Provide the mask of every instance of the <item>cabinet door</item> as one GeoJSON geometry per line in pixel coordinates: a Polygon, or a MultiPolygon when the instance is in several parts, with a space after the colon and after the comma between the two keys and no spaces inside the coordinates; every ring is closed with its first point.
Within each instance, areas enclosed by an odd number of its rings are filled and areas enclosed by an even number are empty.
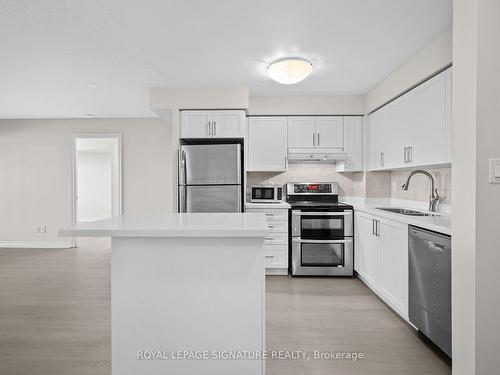
{"type": "Polygon", "coordinates": [[[371,288],[376,289],[379,276],[379,251],[380,243],[379,239],[374,233],[374,217],[370,215],[360,212],[355,212],[355,244],[354,259],[355,269],[361,276],[364,280],[371,288]]]}
{"type": "Polygon", "coordinates": [[[445,94],[446,98],[445,107],[445,162],[451,163],[452,161],[452,106],[452,72],[450,67],[449,69],[445,71],[445,94]]]}
{"type": "Polygon", "coordinates": [[[244,138],[244,126],[246,118],[244,111],[214,111],[212,116],[213,126],[213,134],[214,138],[244,138]]]}
{"type": "Polygon", "coordinates": [[[212,138],[210,127],[210,123],[212,118],[212,113],[209,111],[182,111],[181,116],[181,121],[180,138],[212,138]]]}
{"type": "Polygon", "coordinates": [[[384,219],[379,219],[379,236],[381,242],[380,251],[380,268],[378,289],[381,296],[390,306],[406,319],[408,319],[408,225],[403,224],[384,219]]]}
{"type": "Polygon", "coordinates": [[[314,117],[300,116],[296,117],[288,117],[288,148],[296,149],[299,148],[314,148],[316,144],[315,135],[315,121],[314,117]]]}
{"type": "Polygon", "coordinates": [[[326,116],[324,117],[316,117],[316,147],[321,148],[344,150],[344,120],[343,116],[326,116]]]}
{"type": "Polygon", "coordinates": [[[439,74],[414,90],[415,115],[414,136],[414,144],[411,157],[413,165],[426,165],[437,164],[446,162],[446,127],[445,104],[446,99],[445,90],[445,78],[444,74],[439,74]]]}
{"type": "Polygon", "coordinates": [[[384,133],[384,125],[385,109],[381,108],[369,116],[368,129],[369,148],[369,153],[368,168],[371,170],[375,170],[383,168],[383,155],[384,137],[386,136],[384,133]]]}
{"type": "Polygon", "coordinates": [[[250,117],[248,123],[248,137],[247,141],[248,148],[247,152],[248,158],[248,162],[247,171],[286,171],[287,135],[287,117],[250,117]]]}
{"type": "Polygon", "coordinates": [[[344,133],[345,145],[344,150],[347,154],[346,160],[338,161],[337,160],[336,167],[337,172],[348,172],[363,171],[363,117],[359,116],[346,116],[344,119],[344,133]]]}
{"type": "Polygon", "coordinates": [[[406,94],[389,104],[385,109],[384,132],[386,139],[383,150],[384,154],[384,168],[388,169],[401,168],[409,165],[409,161],[406,150],[412,145],[414,124],[413,123],[414,116],[413,103],[413,99],[412,95],[406,94]]]}

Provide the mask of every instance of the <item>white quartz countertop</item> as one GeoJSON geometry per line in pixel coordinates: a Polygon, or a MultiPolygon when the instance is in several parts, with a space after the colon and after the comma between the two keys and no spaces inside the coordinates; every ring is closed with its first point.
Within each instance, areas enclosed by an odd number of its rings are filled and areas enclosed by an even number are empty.
{"type": "Polygon", "coordinates": [[[403,204],[400,202],[392,202],[389,200],[381,200],[377,202],[364,201],[363,199],[340,199],[344,202],[353,205],[354,209],[357,210],[399,222],[420,227],[448,235],[451,235],[451,215],[448,213],[436,213],[439,215],[427,216],[412,216],[393,213],[377,209],[377,207],[382,207],[387,208],[391,207],[396,208],[408,208],[426,212],[426,210],[417,207],[413,207],[403,204]]]}
{"type": "Polygon", "coordinates": [[[245,208],[249,208],[266,209],[287,209],[291,208],[290,204],[286,202],[274,203],[258,203],[246,202],[245,204],[245,208]]]}
{"type": "Polygon", "coordinates": [[[265,215],[258,213],[173,213],[169,214],[164,214],[137,216],[124,215],[94,222],[80,223],[73,228],[60,230],[58,236],[69,237],[265,237],[269,232],[265,215]]]}

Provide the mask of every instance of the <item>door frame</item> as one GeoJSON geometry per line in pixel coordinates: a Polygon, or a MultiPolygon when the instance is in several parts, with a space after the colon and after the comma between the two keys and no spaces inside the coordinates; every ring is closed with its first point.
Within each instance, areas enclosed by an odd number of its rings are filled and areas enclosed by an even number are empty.
{"type": "MultiPolygon", "coordinates": [[[[122,133],[77,133],[75,134],[71,134],[71,223],[72,227],[75,227],[77,223],[77,200],[76,196],[77,192],[77,172],[76,149],[76,140],[79,138],[102,138],[117,139],[118,145],[118,199],[115,199],[118,203],[118,213],[123,215],[123,202],[122,187],[123,183],[122,176],[122,133]]],[[[77,247],[77,237],[71,237],[71,247],[77,247]]],[[[113,198],[112,202],[116,201],[113,198]]],[[[112,194],[114,194],[114,188],[113,190],[112,194]]]]}

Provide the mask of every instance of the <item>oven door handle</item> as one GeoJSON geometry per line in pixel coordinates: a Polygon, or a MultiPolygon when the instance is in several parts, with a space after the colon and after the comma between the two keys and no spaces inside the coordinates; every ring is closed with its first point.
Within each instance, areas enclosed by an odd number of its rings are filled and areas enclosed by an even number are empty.
{"type": "Polygon", "coordinates": [[[292,238],[292,242],[301,243],[308,243],[327,244],[335,244],[350,243],[354,240],[350,239],[340,240],[313,240],[296,238],[292,238]]]}
{"type": "Polygon", "coordinates": [[[296,210],[292,210],[292,215],[301,216],[352,216],[352,211],[344,212],[304,212],[296,210]]]}

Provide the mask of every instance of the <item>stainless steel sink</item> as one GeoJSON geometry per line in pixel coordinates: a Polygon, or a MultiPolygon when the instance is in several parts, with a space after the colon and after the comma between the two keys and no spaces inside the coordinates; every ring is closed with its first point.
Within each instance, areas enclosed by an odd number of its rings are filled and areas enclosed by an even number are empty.
{"type": "Polygon", "coordinates": [[[377,207],[376,209],[394,213],[399,214],[411,216],[440,216],[439,214],[422,212],[410,209],[400,208],[389,208],[377,207]]]}

